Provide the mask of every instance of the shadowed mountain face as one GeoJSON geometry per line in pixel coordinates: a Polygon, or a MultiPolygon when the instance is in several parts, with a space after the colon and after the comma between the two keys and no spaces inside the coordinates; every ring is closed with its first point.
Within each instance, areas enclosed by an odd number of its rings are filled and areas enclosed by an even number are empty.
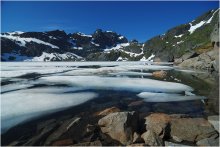
{"type": "Polygon", "coordinates": [[[59,30],[44,32],[15,32],[1,33],[1,49],[2,47],[1,61],[80,61],[84,60],[91,61],[132,61],[145,60],[153,54],[155,56],[154,61],[169,61],[173,62],[175,59],[179,58],[185,54],[190,54],[194,57],[213,49],[213,45],[211,41],[211,33],[213,32],[214,28],[219,22],[219,8],[205,13],[189,23],[180,25],[168,30],[165,34],[154,37],[144,43],[140,43],[136,40],[128,41],[126,37],[115,32],[98,29],[92,34],[89,35],[79,32],[71,34],[67,34],[63,31],[59,30]]]}

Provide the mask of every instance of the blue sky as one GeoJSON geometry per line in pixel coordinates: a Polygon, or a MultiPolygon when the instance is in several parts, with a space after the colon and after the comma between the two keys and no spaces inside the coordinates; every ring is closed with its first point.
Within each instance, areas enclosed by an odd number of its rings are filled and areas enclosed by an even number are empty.
{"type": "Polygon", "coordinates": [[[13,2],[5,1],[1,3],[1,18],[2,16],[1,29],[2,32],[15,31],[45,31],[58,29],[63,30],[68,33],[72,33],[78,31],[90,34],[94,32],[98,28],[105,30],[111,30],[126,36],[129,40],[134,38],[142,42],[156,35],[162,34],[170,28],[180,24],[188,23],[198,16],[211,9],[218,8],[218,2],[209,1],[197,2],[190,1],[174,2],[176,1],[165,2],[157,1],[153,2],[149,1],[141,2],[118,2],[114,1],[106,2],[108,1],[98,2],[74,2],[69,1],[63,2],[59,1],[51,2],[47,1],[13,2]]]}

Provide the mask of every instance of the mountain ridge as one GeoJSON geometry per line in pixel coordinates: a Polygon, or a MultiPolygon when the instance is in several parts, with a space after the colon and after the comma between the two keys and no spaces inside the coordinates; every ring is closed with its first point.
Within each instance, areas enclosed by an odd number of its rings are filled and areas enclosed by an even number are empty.
{"type": "Polygon", "coordinates": [[[64,30],[59,30],[40,32],[15,32],[1,33],[1,44],[2,50],[1,57],[1,61],[128,61],[144,61],[153,56],[155,61],[166,61],[171,62],[187,53],[192,52],[196,55],[211,50],[213,47],[210,38],[211,32],[213,31],[215,24],[219,23],[218,17],[219,9],[211,10],[198,17],[194,20],[188,23],[177,26],[170,29],[164,34],[156,36],[143,43],[140,43],[136,40],[129,41],[125,36],[112,31],[105,31],[98,29],[92,34],[86,34],[78,32],[67,34],[64,30]]]}

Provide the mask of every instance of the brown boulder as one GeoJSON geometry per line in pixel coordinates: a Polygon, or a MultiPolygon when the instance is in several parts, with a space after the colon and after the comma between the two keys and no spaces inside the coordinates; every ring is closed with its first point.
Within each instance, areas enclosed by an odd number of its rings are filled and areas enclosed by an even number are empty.
{"type": "Polygon", "coordinates": [[[166,134],[167,134],[169,130],[168,131],[168,127],[167,129],[169,123],[171,119],[172,118],[168,115],[161,113],[156,113],[152,114],[148,116],[145,118],[146,130],[151,130],[161,137],[162,139],[165,135],[166,134]]]}
{"type": "Polygon", "coordinates": [[[172,119],[171,124],[171,130],[170,135],[178,137],[178,138],[183,140],[192,142],[197,141],[202,139],[207,138],[215,134],[216,134],[216,132],[215,130],[209,122],[203,118],[182,118],[178,119],[172,119]]]}
{"type": "Polygon", "coordinates": [[[204,139],[204,138],[208,138],[212,136],[217,134],[217,133],[214,128],[206,119],[202,118],[190,118],[186,116],[184,117],[179,117],[175,115],[169,115],[161,113],[155,113],[145,118],[146,120],[145,125],[146,123],[146,128],[147,130],[151,130],[161,137],[167,136],[172,138],[176,141],[179,142],[184,141],[193,142],[204,139]]]}
{"type": "Polygon", "coordinates": [[[134,111],[132,112],[120,112],[112,113],[104,117],[98,121],[98,125],[100,126],[102,132],[108,135],[113,139],[119,141],[121,144],[126,145],[131,144],[133,140],[133,133],[137,130],[138,116],[134,111]]]}

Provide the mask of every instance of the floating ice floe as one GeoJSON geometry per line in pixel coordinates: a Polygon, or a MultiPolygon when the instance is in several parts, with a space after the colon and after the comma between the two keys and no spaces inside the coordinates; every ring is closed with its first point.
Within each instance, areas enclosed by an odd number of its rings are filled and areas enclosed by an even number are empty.
{"type": "Polygon", "coordinates": [[[45,90],[42,94],[41,90],[43,89],[30,89],[22,90],[6,93],[1,95],[1,128],[3,132],[15,125],[27,120],[46,114],[62,110],[63,109],[81,104],[96,97],[98,97],[98,94],[93,92],[68,93],[59,93],[59,94],[55,91],[64,92],[65,90],[66,89],[60,90],[60,88],[52,88],[45,90]]]}
{"type": "Polygon", "coordinates": [[[71,70],[72,69],[64,68],[60,67],[62,68],[43,68],[33,69],[29,68],[31,69],[17,70],[11,70],[1,71],[1,77],[4,78],[9,77],[7,78],[13,77],[17,77],[25,75],[34,73],[41,74],[51,74],[56,73],[63,72],[71,70]]]}
{"type": "Polygon", "coordinates": [[[118,66],[128,70],[142,70],[140,69],[147,70],[171,70],[174,68],[170,66],[153,65],[125,65],[123,66],[118,66]]]}
{"type": "Polygon", "coordinates": [[[110,73],[110,75],[118,75],[131,76],[152,76],[152,73],[148,73],[138,72],[132,72],[128,71],[126,72],[120,72],[110,73]]]}
{"type": "Polygon", "coordinates": [[[28,88],[33,86],[35,86],[31,84],[17,83],[12,83],[14,84],[10,84],[1,86],[1,93],[12,91],[22,89],[28,88]]]}
{"type": "Polygon", "coordinates": [[[113,72],[116,72],[125,71],[127,70],[120,67],[116,66],[118,67],[103,67],[95,69],[93,68],[86,68],[84,69],[80,68],[70,71],[63,73],[61,74],[64,75],[72,75],[76,76],[80,75],[82,76],[87,75],[106,74],[113,72]]]}
{"type": "Polygon", "coordinates": [[[93,89],[107,89],[122,90],[126,90],[138,92],[146,91],[153,92],[157,92],[176,93],[180,93],[186,91],[192,91],[194,90],[190,87],[186,85],[179,83],[161,81],[150,79],[130,78],[107,77],[89,76],[72,76],[71,78],[68,76],[51,76],[49,77],[43,77],[39,79],[41,83],[65,84],[82,87],[85,87],[93,89]]]}
{"type": "Polygon", "coordinates": [[[160,93],[144,92],[142,92],[137,95],[137,96],[144,99],[144,101],[149,102],[167,102],[182,101],[199,100],[207,99],[205,97],[201,96],[196,96],[192,94],[191,94],[187,96],[185,96],[180,94],[176,94],[160,93]]]}

